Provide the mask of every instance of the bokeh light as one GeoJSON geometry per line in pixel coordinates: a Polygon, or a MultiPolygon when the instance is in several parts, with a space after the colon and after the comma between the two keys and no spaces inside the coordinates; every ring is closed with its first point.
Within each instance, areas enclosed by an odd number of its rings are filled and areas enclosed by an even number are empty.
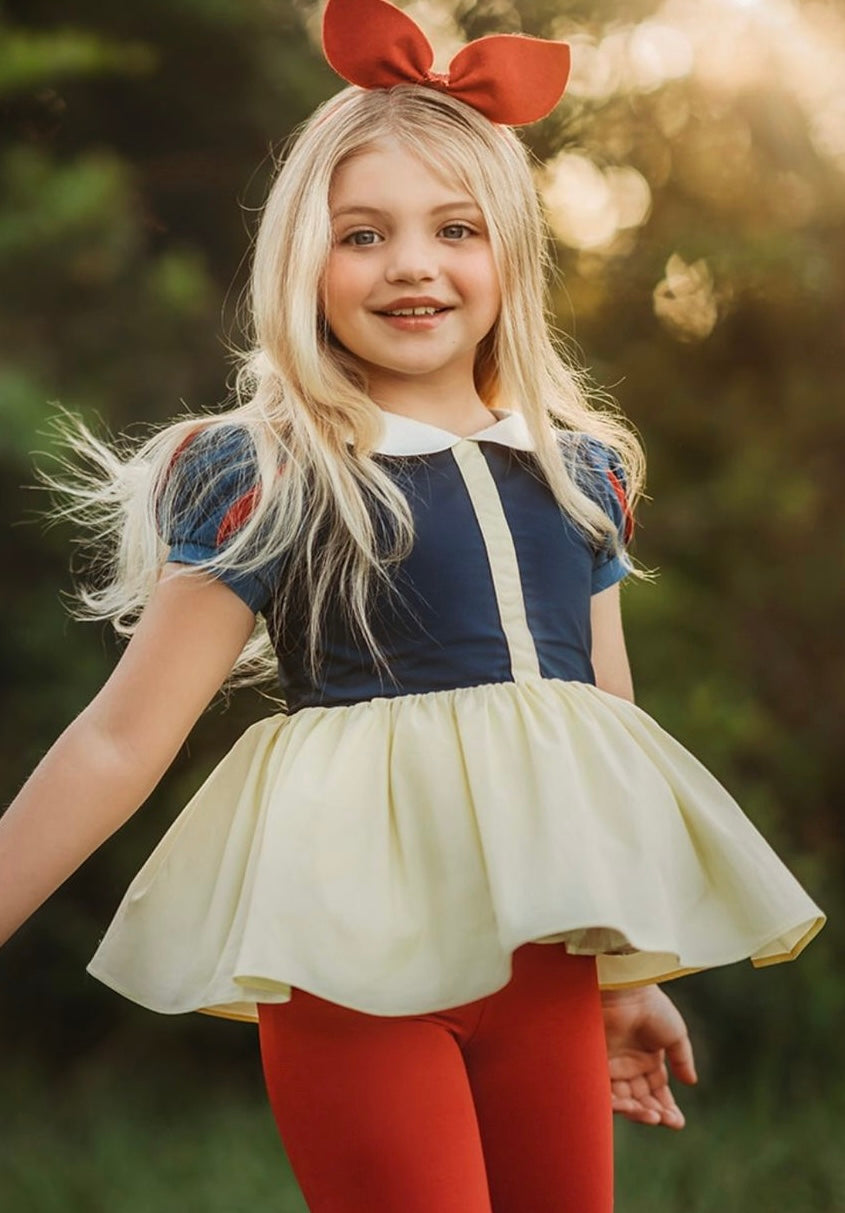
{"type": "Polygon", "coordinates": [[[588,250],[612,250],[614,240],[621,231],[642,225],[648,217],[651,205],[651,190],[644,176],[631,166],[612,166],[602,169],[585,154],[578,152],[562,152],[547,165],[541,179],[541,190],[553,231],[558,238],[573,248],[588,250]]]}
{"type": "MultiPolygon", "coordinates": [[[[598,42],[583,32],[568,38],[573,47],[573,70],[568,92],[573,96],[591,100],[599,100],[620,93],[650,92],[659,88],[668,81],[688,74],[692,66],[692,48],[683,30],[666,23],[654,20],[613,30],[598,42]]],[[[559,37],[567,37],[561,25],[558,30],[559,37]]]]}
{"type": "Polygon", "coordinates": [[[688,265],[679,254],[674,253],[667,262],[664,278],[658,283],[653,292],[654,312],[664,327],[678,339],[688,341],[701,340],[712,332],[717,320],[718,310],[712,275],[706,260],[702,259],[688,265]]]}
{"type": "MultiPolygon", "coordinates": [[[[845,6],[824,0],[663,0],[644,21],[606,26],[597,20],[567,30],[567,17],[560,16],[553,32],[573,45],[573,69],[569,92],[575,103],[594,113],[594,144],[567,147],[547,164],[539,183],[556,239],[579,254],[574,264],[580,274],[588,253],[591,277],[612,257],[629,255],[652,211],[654,197],[668,185],[724,215],[728,223],[747,223],[749,198],[757,199],[759,221],[797,230],[815,221],[831,202],[829,187],[822,184],[825,169],[845,174],[845,6]],[[637,108],[637,124],[630,122],[631,107],[637,108]]],[[[719,311],[709,270],[702,260],[687,265],[678,251],[653,294],[654,311],[664,328],[682,340],[702,339],[713,330],[719,311]]]]}

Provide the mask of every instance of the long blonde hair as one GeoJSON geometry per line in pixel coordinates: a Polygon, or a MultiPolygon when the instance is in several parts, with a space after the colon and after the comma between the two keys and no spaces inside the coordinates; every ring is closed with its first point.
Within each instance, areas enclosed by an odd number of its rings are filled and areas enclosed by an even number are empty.
{"type": "MultiPolygon", "coordinates": [[[[644,461],[639,441],[607,396],[591,387],[585,372],[570,364],[556,348],[545,310],[544,270],[548,268],[548,239],[526,148],[509,128],[495,125],[461,102],[431,88],[403,84],[389,90],[344,89],[318,109],[299,131],[271,186],[256,237],[252,269],[249,348],[239,353],[234,406],[219,414],[182,416],[135,450],[95,438],[82,424],[70,427],[67,441],[88,464],[69,487],[65,476],[63,513],[93,525],[97,538],[112,537],[100,588],[79,591],[79,616],[111,619],[120,634],[131,634],[167,556],[168,477],[178,451],[196,431],[236,425],[251,438],[253,512],[223,549],[203,564],[210,572],[224,567],[248,574],[284,555],[293,574],[281,583],[274,606],[283,611],[294,580],[306,587],[310,612],[308,642],[313,673],[319,669],[320,623],[329,594],[338,595],[377,662],[382,660],[367,614],[375,583],[386,582],[413,542],[412,517],[405,496],[372,456],[380,435],[380,411],[369,396],[360,365],[329,335],[320,312],[321,283],[332,240],[329,193],[334,173],[345,159],[392,138],[430,167],[460,184],[477,202],[486,220],[503,299],[498,320],[477,351],[476,388],[487,406],[522,411],[532,435],[540,468],[561,506],[594,542],[619,544],[612,519],[576,484],[578,443],[560,445],[560,431],[577,431],[602,440],[616,452],[625,474],[632,509],[642,488],[644,461]],[[376,536],[372,504],[383,506],[393,531],[387,548],[376,536]]],[[[258,681],[275,675],[275,659],[267,632],[260,623],[230,676],[230,681],[258,681]]],[[[205,481],[194,490],[199,498],[214,488],[205,481]]]]}

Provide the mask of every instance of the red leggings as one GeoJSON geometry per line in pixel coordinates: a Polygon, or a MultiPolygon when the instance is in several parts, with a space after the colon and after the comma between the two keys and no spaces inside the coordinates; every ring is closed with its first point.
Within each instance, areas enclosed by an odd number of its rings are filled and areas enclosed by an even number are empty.
{"type": "Polygon", "coordinates": [[[485,998],[431,1014],[383,1017],[350,1010],[295,988],[290,1003],[259,1006],[262,1062],[271,1105],[291,1165],[311,1213],[609,1213],[612,1209],[612,1118],[603,1025],[594,958],[569,956],[561,944],[526,944],[513,954],[513,977],[506,987],[485,998]]]}

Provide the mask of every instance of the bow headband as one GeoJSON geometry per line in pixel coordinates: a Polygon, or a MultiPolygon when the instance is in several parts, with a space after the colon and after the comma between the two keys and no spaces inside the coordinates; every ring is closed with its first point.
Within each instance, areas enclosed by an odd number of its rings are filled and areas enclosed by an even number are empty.
{"type": "Polygon", "coordinates": [[[435,88],[471,106],[494,123],[513,125],[531,124],[550,113],[564,92],[570,71],[570,48],[566,43],[513,34],[485,36],[468,44],[454,56],[446,73],[433,72],[434,51],[424,34],[409,16],[385,0],[328,0],[323,17],[323,50],[328,63],[345,81],[366,89],[386,89],[399,84],[413,83],[435,88]]]}

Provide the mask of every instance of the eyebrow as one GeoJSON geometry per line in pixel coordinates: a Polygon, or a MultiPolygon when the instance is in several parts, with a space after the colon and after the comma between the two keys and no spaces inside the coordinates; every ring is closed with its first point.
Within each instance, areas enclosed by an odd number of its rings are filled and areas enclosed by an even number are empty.
{"type": "MultiPolygon", "coordinates": [[[[470,199],[456,199],[433,208],[430,213],[434,216],[460,210],[480,213],[480,208],[476,202],[470,199]]],[[[332,217],[336,219],[351,214],[358,214],[380,216],[386,213],[379,208],[365,205],[353,204],[332,211],[332,217]]]]}

